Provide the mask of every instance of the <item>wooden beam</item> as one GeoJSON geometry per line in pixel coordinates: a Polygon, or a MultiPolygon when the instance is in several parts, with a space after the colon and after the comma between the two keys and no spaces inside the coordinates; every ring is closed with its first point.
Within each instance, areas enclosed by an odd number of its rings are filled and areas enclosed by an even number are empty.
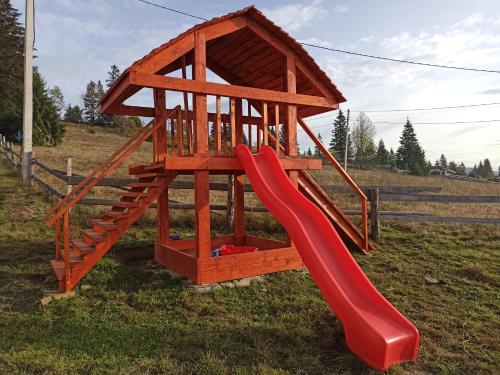
{"type": "MultiPolygon", "coordinates": [[[[210,208],[209,185],[209,174],[208,170],[199,170],[194,172],[195,192],[195,240],[196,258],[209,258],[211,255],[210,228],[210,208]]],[[[194,151],[197,156],[193,159],[195,160],[204,155],[208,155],[208,130],[207,107],[207,99],[205,95],[194,95],[195,122],[195,144],[194,151]]],[[[195,32],[194,61],[194,65],[193,69],[195,82],[202,85],[206,80],[206,37],[204,32],[195,32]]],[[[197,271],[197,279],[201,278],[199,268],[197,271]]]]}
{"type": "Polygon", "coordinates": [[[174,91],[187,92],[191,92],[196,94],[215,95],[238,98],[279,103],[337,109],[338,105],[336,99],[299,94],[292,94],[284,92],[233,85],[209,82],[201,82],[197,80],[189,80],[180,78],[161,76],[153,74],[138,72],[131,72],[130,80],[132,84],[139,86],[154,88],[161,88],[174,91]]]}
{"type": "MultiPolygon", "coordinates": [[[[169,157],[165,159],[165,168],[168,170],[220,170],[243,171],[243,166],[237,157],[214,156],[196,157],[185,156],[183,157],[169,157]]],[[[291,158],[285,157],[281,157],[280,160],[284,169],[289,170],[314,169],[321,169],[321,160],[306,158],[299,158],[295,157],[291,158]]]]}
{"type": "MultiPolygon", "coordinates": [[[[164,159],[167,155],[167,146],[166,123],[166,119],[162,121],[162,125],[153,133],[153,141],[155,144],[156,153],[154,156],[154,162],[164,159]]],[[[165,115],[167,111],[166,106],[166,98],[165,91],[161,89],[154,89],[154,95],[155,115],[156,121],[165,115]]]]}

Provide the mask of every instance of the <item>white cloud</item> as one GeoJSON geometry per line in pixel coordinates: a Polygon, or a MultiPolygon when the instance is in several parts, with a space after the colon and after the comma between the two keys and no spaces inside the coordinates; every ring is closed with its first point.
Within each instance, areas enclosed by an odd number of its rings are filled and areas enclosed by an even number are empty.
{"type": "Polygon", "coordinates": [[[281,27],[287,31],[297,31],[313,23],[317,19],[326,16],[329,12],[322,6],[322,0],[314,0],[308,4],[300,3],[290,4],[278,8],[270,9],[263,9],[263,13],[281,27]]]}
{"type": "Polygon", "coordinates": [[[336,5],[334,8],[334,13],[346,13],[350,10],[349,9],[347,6],[343,5],[336,5]]]}
{"type": "Polygon", "coordinates": [[[369,43],[374,40],[375,37],[373,35],[369,35],[369,36],[364,37],[359,40],[364,43],[369,43]]]}
{"type": "Polygon", "coordinates": [[[326,41],[315,37],[310,37],[312,38],[302,39],[298,42],[309,44],[317,45],[322,47],[326,47],[330,48],[334,46],[333,45],[330,41],[326,41]]]}

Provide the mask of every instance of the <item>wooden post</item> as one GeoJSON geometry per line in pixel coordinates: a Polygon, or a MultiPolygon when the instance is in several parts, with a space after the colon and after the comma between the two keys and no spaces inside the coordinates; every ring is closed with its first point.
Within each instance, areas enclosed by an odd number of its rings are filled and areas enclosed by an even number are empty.
{"type": "Polygon", "coordinates": [[[214,130],[214,143],[215,153],[216,155],[220,155],[221,151],[221,97],[217,95],[216,100],[216,119],[214,123],[213,122],[214,130]]]}
{"type": "Polygon", "coordinates": [[[279,156],[280,150],[280,139],[279,114],[279,105],[277,104],[275,104],[275,150],[278,156],[279,156]]]}
{"type": "MultiPolygon", "coordinates": [[[[158,205],[157,214],[157,236],[160,244],[166,244],[169,239],[169,220],[168,197],[168,188],[159,194],[157,201],[158,205]]],[[[157,153],[155,158],[155,162],[158,162],[166,157],[168,153],[167,146],[167,120],[165,120],[163,124],[158,128],[156,137],[157,145],[156,149],[157,153]]],[[[166,110],[166,95],[164,90],[154,89],[154,95],[155,117],[157,119],[165,114],[166,110]]],[[[173,152],[173,144],[171,144],[171,152],[173,152]]],[[[174,122],[170,119],[171,124],[174,122]]]]}
{"type": "Polygon", "coordinates": [[[231,153],[235,153],[233,148],[236,146],[237,142],[237,138],[236,133],[237,135],[236,126],[236,103],[234,98],[230,98],[230,136],[231,144],[230,142],[231,149],[231,153]]]}
{"type": "MultiPolygon", "coordinates": [[[[191,121],[189,114],[189,107],[188,96],[187,92],[183,92],[184,114],[186,125],[186,135],[188,147],[188,154],[192,154],[193,152],[192,132],[191,121]]],[[[182,56],[181,63],[182,61],[182,78],[185,79],[187,78],[186,69],[186,65],[185,56],[182,56]]]]}
{"type": "Polygon", "coordinates": [[[183,153],[183,133],[182,118],[182,114],[180,110],[177,111],[176,121],[177,141],[177,155],[182,157],[183,153]]]}
{"type": "MultiPolygon", "coordinates": [[[[286,105],[285,120],[285,154],[292,157],[297,157],[297,107],[294,105],[286,105]]],[[[296,93],[296,74],[295,59],[293,55],[287,54],[284,61],[285,67],[285,72],[284,83],[285,91],[294,94],[296,93]]],[[[289,176],[293,183],[297,186],[298,182],[298,170],[289,170],[289,176]]]]}
{"type": "Polygon", "coordinates": [[[233,198],[234,188],[234,177],[232,174],[228,175],[227,186],[227,196],[226,213],[226,217],[227,227],[232,230],[234,223],[234,214],[233,210],[234,204],[233,198]]]}
{"type": "MultiPolygon", "coordinates": [[[[210,225],[209,172],[206,170],[194,171],[195,193],[195,236],[196,258],[207,258],[211,256],[210,225]]],[[[195,122],[195,148],[194,150],[195,156],[204,156],[208,155],[208,124],[207,101],[206,95],[200,95],[196,94],[194,98],[195,122]]],[[[198,30],[195,34],[194,63],[194,78],[198,81],[206,82],[206,35],[198,30]]],[[[201,272],[198,268],[198,280],[201,272]]]]}
{"type": "Polygon", "coordinates": [[[70,178],[72,175],[72,158],[68,158],[67,161],[67,169],[66,174],[67,180],[66,178],[67,184],[67,189],[66,194],[68,195],[70,194],[72,190],[72,186],[70,183],[70,178]]]}
{"type": "Polygon", "coordinates": [[[267,102],[263,102],[262,105],[262,123],[263,137],[263,141],[264,145],[268,145],[268,107],[267,102]]]}
{"type": "Polygon", "coordinates": [[[252,133],[251,114],[251,105],[249,101],[247,101],[247,108],[248,122],[247,126],[248,136],[248,145],[251,152],[252,150],[252,133]]]}
{"type": "Polygon", "coordinates": [[[65,270],[65,292],[70,292],[71,288],[71,284],[70,255],[70,238],[69,217],[69,213],[70,212],[66,211],[63,216],[63,228],[64,248],[65,270]]]}
{"type": "MultiPolygon", "coordinates": [[[[167,146],[166,123],[166,119],[161,126],[157,129],[153,135],[153,139],[155,143],[154,150],[155,148],[156,153],[153,158],[155,163],[160,161],[164,159],[167,155],[167,146]]],[[[156,122],[162,116],[166,113],[166,101],[165,90],[161,89],[153,89],[154,98],[155,114],[156,122]]]]}
{"type": "MultiPolygon", "coordinates": [[[[244,175],[236,175],[234,183],[234,231],[237,245],[244,245],[245,227],[244,197],[244,175]]],[[[242,99],[236,99],[236,144],[243,144],[243,133],[242,110],[242,99]]]]}
{"type": "Polygon", "coordinates": [[[370,237],[374,242],[378,242],[380,238],[380,221],[379,198],[379,189],[369,189],[370,211],[370,237]]]}

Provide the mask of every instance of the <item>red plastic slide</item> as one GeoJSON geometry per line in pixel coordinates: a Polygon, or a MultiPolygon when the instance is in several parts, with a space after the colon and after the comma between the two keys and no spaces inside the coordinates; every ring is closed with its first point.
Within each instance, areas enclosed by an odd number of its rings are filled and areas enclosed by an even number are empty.
{"type": "Polygon", "coordinates": [[[343,324],[348,347],[367,364],[380,370],[385,370],[394,364],[416,359],[419,341],[419,333],[415,326],[387,301],[369,280],[348,250],[331,223],[319,208],[302,195],[289,179],[273,149],[263,145],[259,154],[253,155],[246,145],[237,145],[236,150],[248,178],[256,194],[274,217],[283,224],[297,248],[311,275],[325,298],[343,324]]]}

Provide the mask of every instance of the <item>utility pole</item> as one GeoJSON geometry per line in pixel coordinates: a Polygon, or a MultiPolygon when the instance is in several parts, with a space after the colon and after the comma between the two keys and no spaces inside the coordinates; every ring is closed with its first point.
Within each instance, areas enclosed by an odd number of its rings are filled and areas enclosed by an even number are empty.
{"type": "Polygon", "coordinates": [[[344,161],[344,170],[347,171],[347,163],[348,153],[349,135],[349,125],[350,109],[348,109],[347,112],[346,130],[345,141],[344,161]]]}
{"type": "Polygon", "coordinates": [[[29,185],[31,181],[32,146],[33,103],[33,49],[34,27],[33,22],[34,0],[26,0],[25,18],[24,59],[24,96],[23,119],[23,133],[22,156],[22,181],[24,185],[29,185]]]}

